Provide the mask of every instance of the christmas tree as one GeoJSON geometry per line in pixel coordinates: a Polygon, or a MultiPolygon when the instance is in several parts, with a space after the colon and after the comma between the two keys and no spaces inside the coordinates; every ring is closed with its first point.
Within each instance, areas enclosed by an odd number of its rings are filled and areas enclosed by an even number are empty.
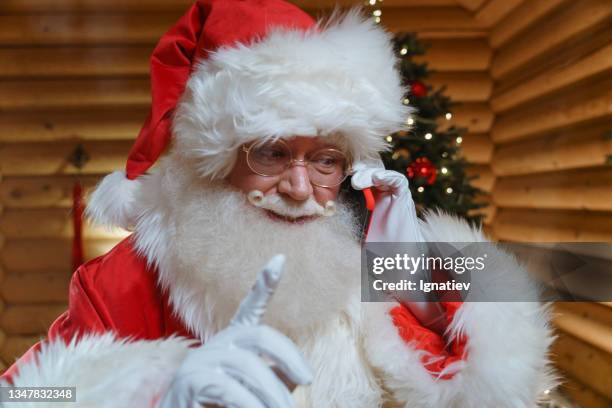
{"type": "Polygon", "coordinates": [[[386,167],[405,174],[409,179],[413,197],[419,213],[426,209],[438,208],[479,223],[481,216],[470,211],[487,205],[473,201],[482,191],[472,186],[469,182],[476,177],[468,177],[466,170],[468,163],[461,155],[461,144],[467,129],[446,125],[452,117],[453,102],[444,94],[445,88],[434,89],[426,83],[430,72],[426,63],[415,62],[415,57],[425,54],[427,48],[417,38],[415,34],[402,34],[395,37],[395,50],[401,59],[400,71],[407,90],[404,103],[413,107],[416,111],[406,120],[411,130],[390,135],[387,140],[392,144],[392,150],[383,156],[386,167]]]}

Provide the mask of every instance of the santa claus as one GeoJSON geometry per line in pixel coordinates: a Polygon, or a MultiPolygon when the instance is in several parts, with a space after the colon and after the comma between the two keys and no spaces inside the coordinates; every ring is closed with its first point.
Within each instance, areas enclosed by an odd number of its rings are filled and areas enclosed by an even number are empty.
{"type": "MultiPolygon", "coordinates": [[[[319,22],[283,0],[198,0],[157,45],[151,60],[153,109],[129,156],[126,171],[108,175],[91,196],[88,212],[96,221],[133,230],[133,234],[105,255],[78,268],[71,282],[69,309],[52,324],[47,339],[35,346],[5,373],[1,383],[17,386],[75,386],[78,407],[183,407],[207,404],[232,407],[379,407],[385,404],[410,407],[534,407],[540,394],[554,385],[546,357],[551,338],[546,310],[539,303],[435,303],[443,313],[442,329],[425,325],[416,307],[394,303],[360,303],[361,222],[349,191],[373,189],[375,200],[367,239],[371,241],[485,241],[483,234],[458,219],[436,212],[417,220],[406,177],[379,167],[379,153],[385,149],[385,135],[403,128],[410,111],[402,102],[404,94],[388,33],[353,11],[319,22]]],[[[489,272],[504,291],[504,279],[512,279],[512,291],[535,292],[523,268],[510,256],[498,249],[490,255],[489,272]]]]}

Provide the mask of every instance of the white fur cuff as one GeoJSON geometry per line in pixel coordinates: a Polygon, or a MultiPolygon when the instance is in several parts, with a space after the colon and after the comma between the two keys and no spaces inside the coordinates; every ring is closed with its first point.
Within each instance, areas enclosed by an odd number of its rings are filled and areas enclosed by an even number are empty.
{"type": "MultiPolygon", "coordinates": [[[[62,340],[43,345],[41,351],[34,360],[20,366],[18,373],[12,380],[15,387],[76,387],[76,395],[77,403],[69,402],[53,404],[53,407],[85,407],[100,408],[129,407],[151,407],[157,397],[163,393],[177,368],[187,353],[191,341],[176,337],[155,341],[133,341],[117,340],[111,332],[100,336],[85,336],[79,342],[73,341],[66,345],[62,340]]],[[[20,402],[3,406],[19,408],[40,407],[40,402],[20,402]]]]}

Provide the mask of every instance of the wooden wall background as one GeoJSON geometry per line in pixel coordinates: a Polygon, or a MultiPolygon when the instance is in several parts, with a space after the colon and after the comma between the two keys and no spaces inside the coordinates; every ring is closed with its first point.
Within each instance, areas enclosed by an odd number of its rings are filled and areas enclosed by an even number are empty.
{"type": "MultiPolygon", "coordinates": [[[[496,210],[491,226],[494,236],[500,240],[545,242],[550,241],[593,241],[612,242],[612,166],[605,163],[612,150],[612,2],[606,0],[531,0],[522,2],[490,30],[489,43],[494,53],[490,70],[495,85],[490,105],[496,118],[490,133],[494,148],[491,164],[496,179],[491,194],[496,210]]],[[[559,335],[553,349],[557,365],[565,377],[567,393],[585,407],[612,407],[612,304],[592,303],[557,303],[554,310],[558,314],[554,321],[559,335]]]]}
{"type": "MultiPolygon", "coordinates": [[[[429,82],[447,86],[450,97],[463,104],[454,111],[453,122],[469,128],[463,146],[466,157],[473,163],[471,171],[481,177],[475,183],[486,191],[486,231],[496,239],[516,241],[612,241],[612,167],[605,166],[605,156],[612,153],[612,140],[603,137],[612,127],[612,1],[601,0],[383,0],[382,21],[392,31],[415,31],[432,46],[425,59],[436,72],[429,82]]],[[[0,364],[9,364],[44,333],[52,320],[66,308],[70,267],[71,230],[70,217],[71,189],[76,176],[91,188],[104,174],[123,167],[127,152],[145,117],[149,103],[148,57],[159,36],[183,13],[193,0],[3,0],[0,4],[0,210],[0,347],[0,364]],[[81,172],[69,163],[68,156],[81,143],[91,158],[81,172]]],[[[585,406],[609,406],[612,399],[612,307],[602,304],[559,304],[556,323],[562,334],[555,347],[559,367],[569,376],[569,392],[585,406]]],[[[107,251],[121,236],[89,226],[85,231],[87,256],[94,257],[107,251]]],[[[326,13],[335,0],[295,0],[315,16],[326,13]]],[[[361,3],[353,0],[339,0],[342,5],[361,3]]]]}

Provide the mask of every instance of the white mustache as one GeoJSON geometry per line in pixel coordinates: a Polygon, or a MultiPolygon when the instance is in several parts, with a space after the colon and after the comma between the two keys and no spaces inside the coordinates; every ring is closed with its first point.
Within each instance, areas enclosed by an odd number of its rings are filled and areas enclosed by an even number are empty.
{"type": "Polygon", "coordinates": [[[257,207],[271,211],[279,215],[292,218],[297,218],[316,215],[327,216],[331,216],[335,214],[336,210],[336,206],[334,201],[330,200],[326,203],[325,207],[321,206],[311,195],[306,201],[300,202],[291,202],[276,194],[264,195],[260,190],[253,190],[248,193],[247,197],[250,203],[257,207]]]}

